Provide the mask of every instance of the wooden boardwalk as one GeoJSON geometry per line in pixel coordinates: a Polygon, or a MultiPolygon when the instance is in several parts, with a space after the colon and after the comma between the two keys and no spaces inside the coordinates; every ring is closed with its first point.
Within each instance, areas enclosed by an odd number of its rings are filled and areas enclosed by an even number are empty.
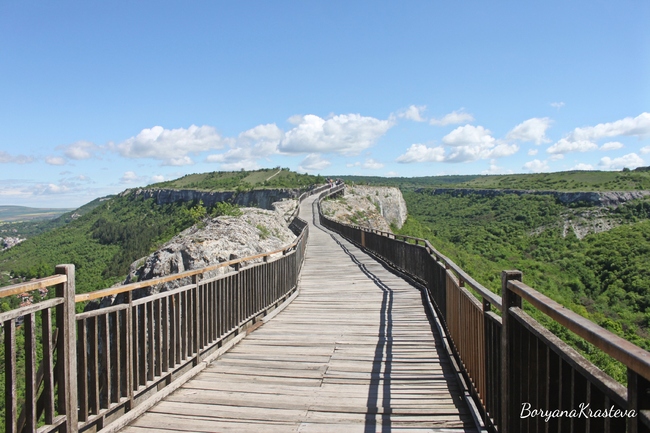
{"type": "Polygon", "coordinates": [[[307,254],[302,272],[299,295],[284,311],[255,331],[198,375],[121,431],[130,433],[149,431],[224,432],[410,432],[477,431],[472,418],[463,400],[451,367],[427,319],[419,291],[342,238],[313,225],[311,198],[302,203],[301,216],[311,223],[307,254]]]}

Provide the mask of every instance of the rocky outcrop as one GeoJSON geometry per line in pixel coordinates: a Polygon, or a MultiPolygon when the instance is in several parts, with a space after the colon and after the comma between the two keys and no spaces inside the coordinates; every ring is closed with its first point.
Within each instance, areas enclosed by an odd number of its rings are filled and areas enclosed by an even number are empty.
{"type": "MultiPolygon", "coordinates": [[[[286,200],[273,205],[275,210],[271,211],[257,208],[241,208],[242,216],[222,216],[215,218],[208,217],[177,235],[155,252],[132,263],[128,276],[123,284],[151,279],[200,268],[238,258],[246,257],[282,249],[294,241],[297,235],[289,228],[288,220],[297,205],[297,200],[286,200]]],[[[189,277],[133,291],[134,299],[173,289],[190,283],[189,277]]],[[[105,297],[98,303],[90,303],[85,310],[100,308],[123,302],[122,297],[105,297]]],[[[204,274],[203,278],[209,278],[233,271],[232,267],[222,267],[204,274]]],[[[263,260],[256,259],[245,263],[246,265],[263,260]]]]}
{"type": "Polygon", "coordinates": [[[407,211],[406,204],[399,189],[390,187],[349,186],[345,188],[343,196],[323,201],[321,206],[323,213],[327,216],[346,223],[350,223],[378,230],[390,232],[391,225],[401,228],[407,217],[407,211]]]}
{"type": "Polygon", "coordinates": [[[488,197],[493,197],[506,194],[526,195],[530,194],[535,195],[549,195],[554,197],[561,203],[567,205],[577,203],[582,203],[589,206],[617,206],[631,200],[650,196],[650,191],[645,190],[618,192],[573,192],[551,191],[527,190],[505,189],[477,189],[455,188],[418,188],[415,192],[432,195],[436,195],[449,194],[453,196],[460,196],[472,194],[488,197]]]}
{"type": "Polygon", "coordinates": [[[158,205],[179,202],[183,202],[202,201],[206,207],[211,207],[220,202],[228,202],[246,207],[257,207],[270,210],[273,209],[273,203],[278,202],[284,199],[296,199],[303,191],[299,189],[263,189],[239,192],[231,191],[208,191],[176,189],[152,189],[141,188],[125,190],[121,195],[127,195],[134,193],[136,197],[141,197],[145,199],[154,198],[158,205]]]}
{"type": "Polygon", "coordinates": [[[24,241],[25,239],[17,237],[0,237],[0,250],[5,250],[10,248],[24,241]]]}

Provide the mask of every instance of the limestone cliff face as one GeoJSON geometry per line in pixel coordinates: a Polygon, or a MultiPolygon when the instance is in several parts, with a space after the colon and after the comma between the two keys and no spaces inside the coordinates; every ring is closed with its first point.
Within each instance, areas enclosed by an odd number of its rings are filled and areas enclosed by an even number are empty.
{"type": "Polygon", "coordinates": [[[391,225],[401,228],[407,217],[407,211],[406,204],[399,189],[390,187],[347,186],[342,197],[329,200],[322,201],[322,210],[325,215],[340,221],[383,231],[390,232],[391,225]]]}
{"type": "MultiPolygon", "coordinates": [[[[135,190],[136,197],[142,197],[146,199],[154,198],[157,204],[165,204],[179,202],[203,201],[205,207],[211,207],[216,203],[225,201],[245,207],[258,207],[264,209],[273,209],[273,203],[278,202],[284,199],[296,199],[301,193],[301,189],[264,189],[241,192],[227,191],[210,191],[171,189],[147,189],[140,188],[135,190]]],[[[126,190],[121,195],[127,195],[134,190],[126,190]]]]}
{"type": "Polygon", "coordinates": [[[637,191],[615,192],[572,192],[550,191],[526,190],[504,189],[475,189],[453,188],[420,188],[415,191],[432,195],[449,194],[453,196],[459,196],[473,194],[488,197],[493,197],[505,194],[528,195],[526,194],[539,195],[550,195],[554,197],[563,204],[567,204],[583,202],[592,206],[617,206],[631,200],[641,198],[650,195],[650,191],[642,190],[637,191]]]}
{"type": "MultiPolygon", "coordinates": [[[[291,243],[297,237],[288,227],[283,217],[276,212],[254,208],[243,208],[243,215],[238,217],[226,216],[205,219],[202,223],[193,226],[180,233],[149,256],[134,263],[125,283],[152,279],[227,261],[231,259],[251,256],[279,249],[291,243]]],[[[188,283],[178,280],[165,284],[161,287],[150,290],[148,294],[162,290],[169,290],[188,283]]],[[[219,269],[203,277],[208,278],[230,271],[227,267],[219,269]]]]}
{"type": "MultiPolygon", "coordinates": [[[[242,258],[281,249],[295,241],[296,235],[289,226],[289,219],[298,204],[297,200],[284,200],[273,204],[274,211],[256,208],[241,208],[242,216],[222,216],[215,218],[208,217],[177,235],[155,252],[132,263],[129,274],[123,284],[151,279],[228,261],[234,258],[242,258]]],[[[190,284],[190,279],[186,278],[134,291],[133,295],[135,299],[190,284]]],[[[86,311],[123,302],[122,296],[104,298],[98,303],[89,303],[86,311]]],[[[231,267],[223,267],[203,275],[204,279],[233,271],[231,267]]],[[[263,260],[257,259],[246,263],[246,265],[263,260]]]]}

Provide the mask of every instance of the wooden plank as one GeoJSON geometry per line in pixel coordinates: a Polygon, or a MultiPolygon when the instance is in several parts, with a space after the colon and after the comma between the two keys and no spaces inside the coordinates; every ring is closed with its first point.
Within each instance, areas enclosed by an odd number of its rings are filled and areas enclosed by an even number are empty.
{"type": "MultiPolygon", "coordinates": [[[[172,431],[371,431],[386,429],[393,431],[472,431],[475,427],[470,411],[465,405],[449,361],[431,331],[419,290],[388,271],[380,264],[347,242],[310,224],[310,235],[299,286],[300,294],[282,313],[253,332],[232,349],[124,430],[132,433],[156,429],[172,431]],[[324,265],[336,263],[336,271],[324,265]]],[[[235,274],[216,282],[217,318],[229,328],[264,295],[239,293],[231,283],[235,278],[267,279],[250,271],[250,275],[235,274]],[[226,304],[235,302],[240,310],[233,312],[226,304]]],[[[284,265],[278,262],[267,277],[273,286],[280,283],[284,265]]],[[[310,199],[301,207],[301,215],[312,222],[310,199]]]]}

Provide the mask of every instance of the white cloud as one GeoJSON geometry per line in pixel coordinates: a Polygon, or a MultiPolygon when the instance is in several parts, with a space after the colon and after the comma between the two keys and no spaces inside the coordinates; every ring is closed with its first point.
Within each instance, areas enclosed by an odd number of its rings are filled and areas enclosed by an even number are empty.
{"type": "Polygon", "coordinates": [[[377,161],[371,158],[364,160],[366,161],[362,163],[358,161],[354,163],[351,163],[345,165],[348,167],[361,167],[367,169],[379,169],[384,167],[384,164],[377,161]]]}
{"type": "Polygon", "coordinates": [[[159,126],[148,129],[144,129],[136,136],[128,139],[113,147],[123,156],[129,158],[150,158],[162,160],[164,165],[189,165],[194,163],[188,155],[215,149],[223,148],[223,140],[213,127],[191,125],[188,129],[182,128],[169,130],[159,126]]]}
{"type": "Polygon", "coordinates": [[[650,146],[646,146],[642,148],[641,147],[640,152],[641,154],[645,154],[650,153],[650,146]]]}
{"type": "Polygon", "coordinates": [[[452,124],[469,123],[473,122],[474,118],[471,114],[464,112],[464,109],[460,109],[447,114],[439,119],[433,118],[430,120],[430,124],[440,126],[444,126],[452,124]]]}
{"type": "Polygon", "coordinates": [[[537,155],[538,151],[538,149],[531,149],[528,151],[528,155],[532,156],[537,155]]]}
{"type": "Polygon", "coordinates": [[[155,183],[162,182],[165,180],[164,176],[162,175],[155,175],[151,176],[151,181],[155,183]]]}
{"type": "MultiPolygon", "coordinates": [[[[547,149],[547,152],[552,153],[584,152],[598,149],[596,141],[605,138],[619,136],[631,136],[644,137],[650,135],[650,113],[645,112],[634,118],[630,117],[608,123],[602,123],[595,126],[575,128],[566,138],[563,138],[547,149]]],[[[622,144],[615,142],[610,142],[603,145],[602,150],[611,150],[622,144]]]]}
{"type": "Polygon", "coordinates": [[[418,122],[423,122],[427,120],[422,117],[422,113],[426,108],[426,106],[419,106],[411,105],[406,109],[402,111],[398,112],[397,117],[412,120],[418,122]]]}
{"type": "Polygon", "coordinates": [[[598,165],[604,168],[602,169],[609,170],[619,170],[624,168],[628,168],[632,169],[644,165],[644,160],[635,153],[631,153],[618,158],[602,157],[598,165]]]}
{"type": "Polygon", "coordinates": [[[54,165],[64,165],[66,164],[66,160],[62,157],[51,156],[47,156],[45,160],[47,164],[54,165]]]}
{"type": "Polygon", "coordinates": [[[464,125],[466,126],[458,127],[441,139],[446,144],[453,147],[472,146],[476,146],[493,147],[496,140],[491,135],[490,131],[481,126],[464,125]]]}
{"type": "Polygon", "coordinates": [[[398,173],[394,171],[390,171],[386,173],[386,176],[389,177],[395,177],[399,176],[399,173],[398,173]]]}
{"type": "Polygon", "coordinates": [[[541,161],[537,159],[528,162],[523,165],[523,168],[531,172],[535,173],[549,171],[550,169],[547,162],[545,161],[541,161]]]}
{"type": "Polygon", "coordinates": [[[564,159],[564,154],[554,154],[549,157],[550,162],[551,161],[556,161],[564,159]]]}
{"type": "Polygon", "coordinates": [[[617,142],[618,141],[614,141],[612,142],[608,142],[604,144],[600,147],[600,150],[604,151],[615,150],[620,149],[624,147],[623,143],[617,142]]]}
{"type": "Polygon", "coordinates": [[[550,141],[545,135],[546,130],[551,126],[551,119],[547,117],[542,118],[532,118],[525,121],[516,126],[506,135],[506,139],[527,142],[531,141],[538,145],[550,141]]]}
{"type": "Polygon", "coordinates": [[[549,104],[554,108],[559,109],[565,106],[565,103],[563,102],[553,102],[549,104]]]}
{"type": "Polygon", "coordinates": [[[309,154],[304,159],[299,166],[299,170],[303,171],[310,172],[321,170],[327,168],[331,163],[324,159],[322,159],[320,155],[316,154],[309,154]]]}
{"type": "Polygon", "coordinates": [[[462,108],[459,110],[455,110],[448,114],[446,114],[439,119],[433,118],[428,122],[432,125],[444,126],[449,125],[455,125],[459,123],[470,123],[474,121],[474,116],[465,112],[462,108]]]}
{"type": "Polygon", "coordinates": [[[102,150],[102,148],[98,146],[91,142],[81,140],[66,146],[58,146],[57,149],[63,150],[65,155],[69,158],[75,160],[84,160],[92,158],[94,154],[102,150]]]}
{"type": "Polygon", "coordinates": [[[34,190],[34,194],[41,195],[41,194],[45,195],[52,194],[60,194],[65,193],[70,191],[70,187],[66,185],[61,185],[51,183],[47,184],[37,184],[34,190]]]}
{"type": "Polygon", "coordinates": [[[559,153],[580,152],[585,152],[598,149],[598,146],[594,143],[590,141],[586,140],[574,141],[564,138],[563,138],[548,148],[546,152],[553,154],[559,153]]]}
{"type": "Polygon", "coordinates": [[[430,148],[423,144],[412,144],[405,154],[399,156],[396,161],[400,163],[427,162],[443,162],[445,159],[445,149],[441,146],[430,148]]]}
{"type": "Polygon", "coordinates": [[[33,162],[35,158],[29,156],[21,155],[11,155],[8,153],[0,150],[0,163],[11,163],[24,164],[33,162]]]}
{"type": "Polygon", "coordinates": [[[229,143],[230,149],[222,154],[215,154],[207,156],[206,161],[220,163],[222,168],[227,170],[248,169],[255,169],[260,168],[256,160],[278,153],[278,146],[284,136],[284,132],[274,124],[268,124],[257,126],[244,132],[240,133],[237,139],[224,140],[229,143]]]}
{"type": "Polygon", "coordinates": [[[480,159],[489,159],[512,155],[518,151],[519,147],[515,144],[510,144],[499,142],[492,136],[490,131],[481,126],[466,125],[457,128],[442,138],[443,143],[454,148],[445,158],[445,162],[461,162],[474,161],[480,159]]]}
{"type": "Polygon", "coordinates": [[[120,183],[127,184],[136,183],[142,181],[142,178],[132,171],[126,171],[120,179],[120,183]]]}
{"type": "Polygon", "coordinates": [[[482,174],[490,175],[491,174],[512,174],[513,172],[512,170],[508,169],[506,169],[497,165],[497,160],[494,159],[490,161],[490,164],[488,169],[482,172],[482,174]]]}
{"type": "Polygon", "coordinates": [[[362,165],[363,168],[370,169],[374,170],[379,169],[384,167],[384,164],[375,160],[371,158],[368,158],[362,165]]]}
{"type": "Polygon", "coordinates": [[[391,120],[382,120],[357,114],[337,115],[326,120],[314,115],[309,114],[304,116],[294,116],[289,120],[297,126],[287,132],[279,147],[279,151],[289,153],[330,152],[348,155],[354,155],[371,146],[394,124],[391,120]]]}
{"type": "Polygon", "coordinates": [[[580,163],[569,169],[572,170],[577,170],[588,171],[593,170],[593,166],[589,164],[581,163],[580,163]]]}
{"type": "Polygon", "coordinates": [[[606,123],[602,123],[592,127],[575,128],[569,137],[572,141],[586,140],[595,141],[602,138],[618,136],[636,136],[640,137],[650,135],[650,113],[645,112],[634,118],[628,117],[614,122],[606,123]]]}
{"type": "Polygon", "coordinates": [[[274,124],[265,124],[263,125],[259,125],[253,128],[239,134],[238,141],[240,143],[254,144],[258,146],[261,150],[265,151],[269,154],[277,152],[277,147],[284,137],[285,135],[283,131],[274,124]]]}
{"type": "Polygon", "coordinates": [[[497,140],[492,136],[490,131],[481,126],[464,125],[466,126],[456,128],[442,139],[444,144],[451,148],[447,151],[444,146],[439,146],[430,148],[423,144],[412,144],[405,154],[399,156],[396,161],[401,163],[424,162],[467,162],[482,159],[492,159],[512,155],[518,151],[519,146],[515,144],[510,144],[497,140]]]}

